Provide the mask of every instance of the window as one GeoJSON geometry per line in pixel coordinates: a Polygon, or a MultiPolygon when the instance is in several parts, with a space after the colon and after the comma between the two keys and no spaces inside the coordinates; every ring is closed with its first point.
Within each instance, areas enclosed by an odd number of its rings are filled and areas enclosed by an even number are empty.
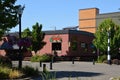
{"type": "Polygon", "coordinates": [[[71,46],[72,50],[75,50],[73,51],[77,50],[77,42],[75,41],[71,43],[73,44],[71,46]]]}
{"type": "Polygon", "coordinates": [[[61,43],[52,43],[52,50],[61,50],[61,43]]]}
{"type": "Polygon", "coordinates": [[[86,44],[83,42],[82,41],[81,46],[82,48],[86,48],[86,44]]]}

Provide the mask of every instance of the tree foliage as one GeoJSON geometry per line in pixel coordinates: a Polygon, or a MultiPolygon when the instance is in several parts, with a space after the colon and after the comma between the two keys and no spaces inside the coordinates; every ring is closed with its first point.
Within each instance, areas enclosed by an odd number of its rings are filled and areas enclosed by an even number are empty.
{"type": "Polygon", "coordinates": [[[29,28],[26,28],[22,33],[22,37],[25,38],[25,37],[30,38],[31,38],[31,32],[29,28]]]}
{"type": "Polygon", "coordinates": [[[93,43],[97,49],[101,49],[99,50],[105,53],[106,51],[107,53],[108,39],[108,32],[110,32],[110,49],[111,47],[110,51],[111,55],[114,55],[114,53],[118,53],[118,50],[120,46],[120,26],[116,25],[112,20],[113,19],[107,19],[105,20],[99,25],[97,30],[95,34],[95,40],[94,38],[93,43]]]}
{"type": "Polygon", "coordinates": [[[18,6],[15,5],[16,0],[0,0],[0,38],[4,33],[5,31],[9,30],[17,25],[18,17],[17,16],[16,9],[18,9],[18,6]]]}
{"type": "Polygon", "coordinates": [[[32,44],[31,49],[36,52],[42,48],[46,43],[43,41],[45,35],[46,34],[42,32],[42,24],[39,25],[39,23],[36,23],[36,24],[32,26],[32,31],[29,30],[29,28],[25,29],[22,34],[23,37],[28,37],[32,39],[32,44]]]}
{"type": "Polygon", "coordinates": [[[42,31],[42,24],[39,25],[39,23],[37,23],[31,27],[33,28],[32,32],[32,50],[34,50],[36,52],[42,48],[45,44],[45,42],[43,40],[45,35],[42,31]]]}

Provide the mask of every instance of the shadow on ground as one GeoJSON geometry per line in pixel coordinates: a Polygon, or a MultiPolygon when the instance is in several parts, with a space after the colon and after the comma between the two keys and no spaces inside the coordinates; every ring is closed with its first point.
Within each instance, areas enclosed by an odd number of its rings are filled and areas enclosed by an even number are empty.
{"type": "MultiPolygon", "coordinates": [[[[85,77],[91,77],[103,75],[102,73],[89,72],[75,71],[57,71],[53,72],[49,72],[47,75],[47,79],[49,77],[49,79],[53,78],[57,79],[57,78],[61,79],[59,78],[72,78],[85,77]],[[50,76],[48,76],[48,75],[49,75],[50,76]]],[[[40,78],[36,78],[33,80],[42,80],[43,77],[38,77],[40,78]]],[[[44,77],[44,79],[45,79],[45,78],[44,77]]]]}
{"type": "Polygon", "coordinates": [[[56,78],[61,78],[68,77],[72,77],[70,78],[74,77],[76,78],[77,77],[91,77],[95,76],[104,75],[102,73],[88,72],[74,71],[59,71],[55,72],[51,72],[52,75],[56,75],[56,78]]]}

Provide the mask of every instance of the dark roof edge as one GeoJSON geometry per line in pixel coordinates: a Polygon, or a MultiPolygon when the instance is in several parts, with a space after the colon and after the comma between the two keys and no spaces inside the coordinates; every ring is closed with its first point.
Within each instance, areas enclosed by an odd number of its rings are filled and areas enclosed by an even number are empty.
{"type": "Polygon", "coordinates": [[[99,8],[93,7],[94,8],[90,8],[80,9],[78,10],[85,10],[94,9],[98,9],[99,11],[99,8]]]}
{"type": "Polygon", "coordinates": [[[43,31],[46,35],[50,35],[59,34],[79,34],[91,36],[94,36],[94,34],[89,32],[76,30],[55,30],[53,31],[43,31]]]}
{"type": "Polygon", "coordinates": [[[70,32],[67,30],[50,30],[46,31],[43,31],[44,33],[48,35],[59,34],[68,34],[70,32]]]}
{"type": "Polygon", "coordinates": [[[106,15],[111,14],[120,13],[120,12],[112,12],[108,13],[101,13],[97,15],[106,15]]]}
{"type": "MultiPolygon", "coordinates": [[[[46,35],[50,35],[59,34],[80,34],[90,36],[94,36],[94,34],[89,32],[77,30],[50,30],[52,31],[49,30],[47,31],[43,31],[46,35]]],[[[15,37],[19,36],[19,33],[17,32],[14,32],[6,34],[4,36],[8,35],[13,36],[17,36],[15,37]]]]}

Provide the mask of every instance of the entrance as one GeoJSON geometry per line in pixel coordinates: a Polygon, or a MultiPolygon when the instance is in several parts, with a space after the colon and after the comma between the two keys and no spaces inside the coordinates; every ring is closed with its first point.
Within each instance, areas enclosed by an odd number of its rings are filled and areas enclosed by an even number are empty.
{"type": "Polygon", "coordinates": [[[59,35],[57,36],[52,36],[50,39],[50,41],[52,45],[51,48],[52,46],[52,53],[56,53],[57,54],[61,53],[62,49],[62,39],[59,35]]]}
{"type": "Polygon", "coordinates": [[[52,43],[52,49],[53,53],[56,52],[57,53],[61,53],[61,41],[60,43],[56,42],[58,43],[52,43]]]}

